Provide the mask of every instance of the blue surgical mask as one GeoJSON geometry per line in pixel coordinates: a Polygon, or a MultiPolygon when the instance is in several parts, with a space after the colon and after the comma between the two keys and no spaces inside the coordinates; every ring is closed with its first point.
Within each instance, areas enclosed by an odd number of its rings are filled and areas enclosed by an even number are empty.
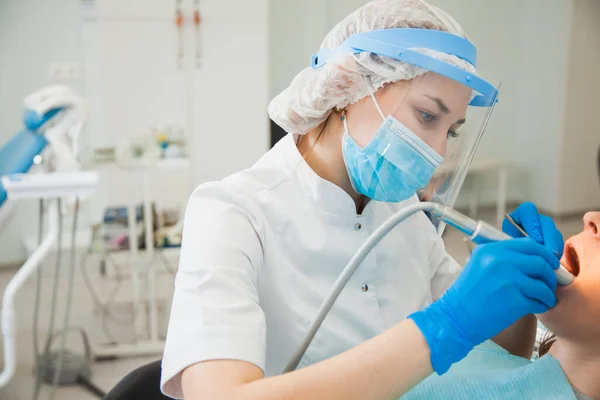
{"type": "Polygon", "coordinates": [[[345,130],[342,142],[343,156],[353,189],[357,192],[373,200],[387,202],[399,202],[410,198],[421,188],[425,187],[432,177],[437,167],[445,160],[439,155],[419,137],[392,116],[387,117],[370,142],[366,147],[360,148],[349,134],[345,117],[342,116],[345,130]]]}

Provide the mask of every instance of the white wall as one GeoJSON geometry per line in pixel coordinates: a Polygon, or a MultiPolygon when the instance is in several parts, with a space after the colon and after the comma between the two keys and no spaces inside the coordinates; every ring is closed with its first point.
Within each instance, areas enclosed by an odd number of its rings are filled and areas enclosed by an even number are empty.
{"type": "MultiPolygon", "coordinates": [[[[513,168],[509,176],[509,201],[534,201],[540,208],[553,213],[557,212],[557,189],[559,174],[557,163],[562,125],[569,28],[570,24],[570,1],[562,0],[530,0],[526,1],[514,0],[495,1],[487,0],[475,2],[467,0],[435,0],[431,2],[436,4],[456,18],[479,49],[478,73],[486,79],[495,79],[502,82],[500,99],[481,144],[478,155],[505,159],[511,163],[513,168]]],[[[492,176],[483,195],[484,200],[493,200],[490,191],[495,183],[492,176]]]]}
{"type": "MultiPolygon", "coordinates": [[[[48,64],[52,62],[80,62],[81,52],[79,40],[80,34],[78,23],[79,9],[78,0],[56,0],[50,1],[28,0],[1,0],[0,5],[0,108],[1,112],[0,125],[0,145],[23,127],[22,120],[23,110],[22,101],[25,96],[50,83],[48,72],[48,64]]],[[[21,244],[21,233],[28,231],[37,231],[37,205],[29,202],[21,202],[16,208],[16,214],[0,234],[0,264],[21,260],[25,256],[21,244]]],[[[79,84],[74,84],[73,89],[80,90],[79,84]]]]}
{"type": "Polygon", "coordinates": [[[520,42],[521,56],[519,60],[521,67],[521,73],[519,77],[519,106],[517,110],[517,141],[515,151],[523,168],[528,172],[528,182],[522,186],[523,193],[527,195],[523,200],[532,200],[540,207],[553,214],[558,214],[559,166],[557,161],[561,150],[561,138],[563,131],[567,64],[571,61],[568,58],[569,35],[572,19],[572,1],[561,1],[531,0],[523,3],[520,42]]]}
{"type": "Polygon", "coordinates": [[[324,13],[323,0],[285,1],[270,0],[269,5],[269,27],[271,32],[269,36],[270,54],[270,96],[274,97],[287,87],[295,75],[309,64],[311,55],[317,51],[327,30],[326,14],[324,13]]]}
{"type": "Polygon", "coordinates": [[[369,1],[362,0],[269,0],[269,9],[270,45],[271,49],[270,58],[271,72],[270,85],[272,98],[286,88],[297,73],[304,68],[308,67],[312,54],[318,51],[324,37],[333,27],[351,12],[369,1]]]}
{"type": "MultiPolygon", "coordinates": [[[[519,166],[520,161],[514,150],[517,145],[517,127],[516,115],[520,102],[518,92],[521,84],[519,75],[520,59],[519,34],[521,1],[517,0],[494,1],[486,0],[474,2],[467,0],[434,0],[430,1],[454,17],[477,47],[478,53],[477,68],[478,74],[495,85],[502,84],[498,103],[495,108],[485,132],[476,156],[506,160],[513,165],[519,166]]],[[[490,175],[486,181],[480,183],[480,201],[484,204],[495,202],[496,175],[490,175]]],[[[510,186],[508,195],[510,200],[520,199],[523,189],[513,183],[519,180],[520,171],[514,169],[509,175],[510,186]]]]}
{"type": "Polygon", "coordinates": [[[597,118],[600,107],[597,95],[600,91],[600,81],[597,67],[600,63],[600,3],[596,0],[526,0],[484,1],[474,2],[466,0],[431,0],[456,18],[478,47],[481,61],[477,70],[485,77],[496,77],[503,81],[500,100],[481,145],[478,155],[506,158],[514,165],[510,180],[510,199],[520,201],[533,201],[544,211],[557,215],[569,214],[600,208],[600,188],[597,175],[596,158],[600,140],[597,118]]]}
{"type": "Polygon", "coordinates": [[[600,184],[598,175],[597,156],[600,146],[600,124],[598,119],[600,112],[600,79],[599,75],[600,57],[600,0],[574,0],[572,31],[570,37],[570,45],[567,87],[564,105],[566,114],[562,128],[561,147],[562,151],[557,163],[559,171],[558,212],[569,213],[577,211],[600,210],[600,184]]]}

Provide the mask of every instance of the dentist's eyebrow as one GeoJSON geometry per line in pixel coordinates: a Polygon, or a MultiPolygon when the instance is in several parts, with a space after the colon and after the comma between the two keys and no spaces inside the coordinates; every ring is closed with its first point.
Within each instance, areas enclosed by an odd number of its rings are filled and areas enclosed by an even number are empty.
{"type": "Polygon", "coordinates": [[[449,109],[441,99],[437,97],[433,97],[428,95],[423,95],[426,97],[430,99],[436,103],[442,113],[447,114],[451,113],[449,109]]]}

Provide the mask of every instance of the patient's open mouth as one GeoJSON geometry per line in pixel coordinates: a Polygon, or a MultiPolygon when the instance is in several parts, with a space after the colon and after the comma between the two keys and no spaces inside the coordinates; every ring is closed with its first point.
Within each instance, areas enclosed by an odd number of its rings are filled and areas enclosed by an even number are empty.
{"type": "Polygon", "coordinates": [[[570,243],[565,246],[565,257],[566,263],[565,267],[575,276],[578,276],[580,269],[580,264],[578,255],[575,249],[570,243]]]}

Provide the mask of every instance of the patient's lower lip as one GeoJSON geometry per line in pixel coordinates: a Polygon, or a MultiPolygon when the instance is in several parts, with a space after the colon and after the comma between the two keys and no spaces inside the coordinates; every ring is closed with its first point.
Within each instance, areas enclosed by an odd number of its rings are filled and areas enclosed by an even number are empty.
{"type": "Polygon", "coordinates": [[[577,253],[575,249],[571,244],[567,244],[564,249],[565,261],[565,266],[574,276],[578,276],[580,270],[579,259],[577,253]]]}

